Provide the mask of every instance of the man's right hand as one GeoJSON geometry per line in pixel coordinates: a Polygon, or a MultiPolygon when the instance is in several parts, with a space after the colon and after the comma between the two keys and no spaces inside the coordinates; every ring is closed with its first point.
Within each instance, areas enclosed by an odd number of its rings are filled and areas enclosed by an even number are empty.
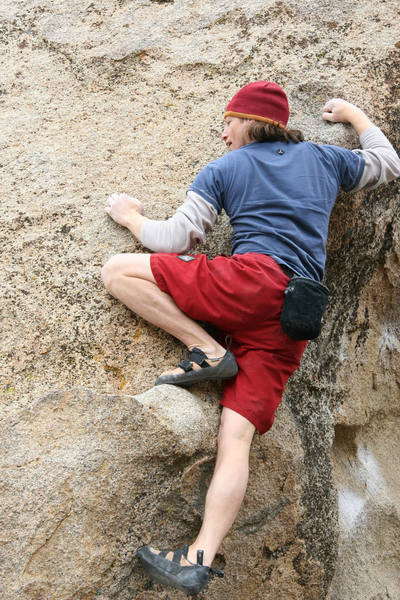
{"type": "Polygon", "coordinates": [[[133,213],[137,213],[141,214],[143,210],[143,205],[139,200],[126,194],[113,193],[106,201],[105,212],[115,221],[119,224],[126,227],[130,225],[132,219],[133,213]]]}

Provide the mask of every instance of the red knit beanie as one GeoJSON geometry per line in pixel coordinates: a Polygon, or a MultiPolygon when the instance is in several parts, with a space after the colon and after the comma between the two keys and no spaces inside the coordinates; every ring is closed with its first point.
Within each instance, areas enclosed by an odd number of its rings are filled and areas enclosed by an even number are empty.
{"type": "Polygon", "coordinates": [[[287,97],[282,88],[274,82],[262,81],[257,81],[248,84],[241,88],[233,97],[226,108],[224,118],[228,116],[251,119],[261,121],[285,128],[289,117],[289,107],[287,97]]]}

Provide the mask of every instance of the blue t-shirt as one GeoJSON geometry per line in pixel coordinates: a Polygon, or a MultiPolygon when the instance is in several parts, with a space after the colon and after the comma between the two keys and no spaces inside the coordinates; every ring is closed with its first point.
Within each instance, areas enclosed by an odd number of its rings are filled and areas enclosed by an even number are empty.
{"type": "Polygon", "coordinates": [[[231,152],[208,164],[198,175],[189,189],[195,192],[215,207],[219,214],[223,208],[228,215],[233,229],[232,254],[242,254],[251,252],[269,255],[279,263],[287,266],[297,274],[320,281],[323,277],[326,255],[326,245],[330,214],[340,187],[347,192],[357,185],[361,177],[365,162],[362,156],[345,148],[308,142],[295,143],[269,142],[262,143],[254,142],[231,152]]]}

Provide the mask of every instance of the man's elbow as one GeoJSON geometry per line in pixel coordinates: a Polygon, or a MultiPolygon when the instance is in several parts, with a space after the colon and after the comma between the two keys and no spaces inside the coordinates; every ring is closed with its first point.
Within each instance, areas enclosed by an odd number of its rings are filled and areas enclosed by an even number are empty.
{"type": "Polygon", "coordinates": [[[142,242],[144,246],[154,252],[164,253],[185,254],[190,250],[192,246],[187,241],[176,239],[171,239],[167,240],[152,240],[147,243],[143,240],[142,242]]]}
{"type": "Polygon", "coordinates": [[[393,159],[393,163],[391,166],[393,176],[392,179],[395,179],[400,177],[400,158],[396,153],[393,159]]]}

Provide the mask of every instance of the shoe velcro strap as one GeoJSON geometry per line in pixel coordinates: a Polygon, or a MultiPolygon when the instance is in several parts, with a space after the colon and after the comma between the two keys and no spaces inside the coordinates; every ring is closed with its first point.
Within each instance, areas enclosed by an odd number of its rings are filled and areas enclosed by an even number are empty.
{"type": "Polygon", "coordinates": [[[184,553],[182,549],[178,549],[173,552],[173,557],[172,561],[175,563],[176,563],[180,564],[181,558],[184,553]]]}
{"type": "Polygon", "coordinates": [[[192,363],[192,361],[188,359],[183,359],[178,365],[178,367],[182,368],[185,372],[188,372],[193,370],[192,363]]]}
{"type": "Polygon", "coordinates": [[[221,570],[214,568],[210,567],[210,570],[212,574],[218,577],[224,577],[224,572],[221,570]]]}
{"type": "Polygon", "coordinates": [[[194,362],[203,368],[210,367],[210,366],[207,362],[207,357],[205,353],[201,350],[198,348],[194,348],[189,352],[188,356],[188,360],[194,362]]]}

